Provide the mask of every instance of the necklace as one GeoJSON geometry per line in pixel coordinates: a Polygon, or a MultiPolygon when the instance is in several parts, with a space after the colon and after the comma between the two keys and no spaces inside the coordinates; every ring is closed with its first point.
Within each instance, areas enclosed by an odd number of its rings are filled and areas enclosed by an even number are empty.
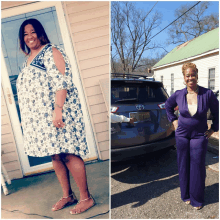
{"type": "Polygon", "coordinates": [[[189,92],[187,88],[187,93],[190,94],[198,93],[199,87],[197,86],[196,90],[192,92],[189,92]]]}

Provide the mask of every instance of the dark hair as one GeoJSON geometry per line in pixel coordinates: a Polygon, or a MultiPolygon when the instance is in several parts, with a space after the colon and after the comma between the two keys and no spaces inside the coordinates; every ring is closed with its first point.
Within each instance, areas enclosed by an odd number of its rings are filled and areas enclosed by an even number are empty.
{"type": "Polygon", "coordinates": [[[21,25],[19,31],[19,36],[20,48],[27,56],[30,52],[30,48],[25,44],[24,39],[24,29],[26,25],[31,24],[33,27],[36,33],[38,38],[40,41],[42,45],[44,45],[50,42],[42,25],[37,19],[26,19],[21,25]]]}

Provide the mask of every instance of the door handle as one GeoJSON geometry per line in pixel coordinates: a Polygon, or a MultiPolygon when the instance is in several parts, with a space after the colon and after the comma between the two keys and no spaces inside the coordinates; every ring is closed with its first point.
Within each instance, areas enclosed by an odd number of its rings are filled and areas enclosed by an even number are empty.
{"type": "Polygon", "coordinates": [[[7,90],[7,95],[9,103],[10,104],[12,104],[12,99],[11,94],[9,88],[7,88],[6,92],[7,90]]]}

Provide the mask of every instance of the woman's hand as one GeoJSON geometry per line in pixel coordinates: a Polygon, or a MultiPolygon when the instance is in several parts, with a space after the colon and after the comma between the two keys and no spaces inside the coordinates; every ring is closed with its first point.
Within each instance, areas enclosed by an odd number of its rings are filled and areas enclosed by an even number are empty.
{"type": "Polygon", "coordinates": [[[214,132],[212,129],[208,129],[204,134],[205,137],[206,135],[206,139],[209,139],[210,137],[214,132]]]}
{"type": "Polygon", "coordinates": [[[173,122],[174,130],[175,132],[177,130],[178,124],[178,120],[174,120],[173,122]]]}
{"type": "Polygon", "coordinates": [[[53,116],[53,122],[54,126],[58,128],[62,127],[62,129],[65,125],[65,124],[62,119],[62,108],[55,107],[57,108],[54,109],[53,116]]]}

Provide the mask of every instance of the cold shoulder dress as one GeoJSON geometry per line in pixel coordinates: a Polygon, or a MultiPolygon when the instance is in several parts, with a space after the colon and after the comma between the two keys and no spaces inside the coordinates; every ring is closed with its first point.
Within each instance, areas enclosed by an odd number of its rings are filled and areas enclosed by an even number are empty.
{"type": "Polygon", "coordinates": [[[64,153],[69,153],[85,157],[89,152],[86,140],[85,126],[77,89],[73,83],[70,62],[62,48],[52,44],[46,44],[31,62],[28,66],[26,61],[24,62],[22,70],[18,77],[16,87],[17,87],[18,101],[21,114],[21,119],[23,131],[24,150],[27,155],[37,157],[41,157],[64,153]],[[53,125],[52,116],[54,108],[56,91],[66,89],[67,93],[62,115],[65,126],[64,128],[57,128],[53,125]],[[54,61],[52,49],[54,47],[60,51],[65,61],[65,75],[60,73],[57,68],[54,61]]]}

